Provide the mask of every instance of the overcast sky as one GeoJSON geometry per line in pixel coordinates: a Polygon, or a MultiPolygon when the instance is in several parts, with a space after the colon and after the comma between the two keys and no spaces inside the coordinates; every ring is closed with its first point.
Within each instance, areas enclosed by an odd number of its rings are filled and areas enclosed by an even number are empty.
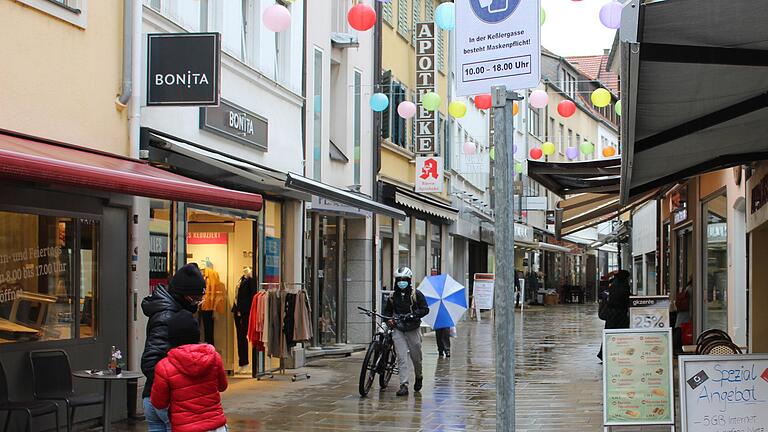
{"type": "Polygon", "coordinates": [[[600,8],[609,0],[540,0],[546,13],[546,20],[542,28],[542,45],[559,56],[588,55],[602,54],[604,49],[610,49],[616,32],[603,26],[600,21],[599,16],[600,8]]]}

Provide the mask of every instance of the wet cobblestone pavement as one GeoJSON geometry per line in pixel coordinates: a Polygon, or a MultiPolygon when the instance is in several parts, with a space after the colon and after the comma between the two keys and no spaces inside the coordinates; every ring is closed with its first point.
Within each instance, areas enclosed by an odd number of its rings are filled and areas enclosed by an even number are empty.
{"type": "MultiPolygon", "coordinates": [[[[346,358],[317,360],[302,370],[312,375],[310,380],[291,382],[290,376],[276,375],[275,380],[232,379],[223,400],[231,431],[452,431],[495,431],[495,390],[493,322],[486,318],[481,322],[463,322],[453,343],[452,358],[438,359],[434,336],[428,334],[424,339],[424,388],[420,394],[412,394],[407,398],[396,398],[396,376],[386,391],[379,391],[376,383],[368,398],[360,398],[357,389],[362,354],[346,358]]],[[[599,348],[602,325],[594,305],[565,305],[529,309],[517,315],[517,431],[601,431],[602,404],[601,399],[601,367],[595,356],[599,348]]],[[[123,424],[113,430],[128,432],[145,430],[145,426],[123,424]]],[[[670,430],[668,428],[643,428],[643,431],[670,430]]]]}

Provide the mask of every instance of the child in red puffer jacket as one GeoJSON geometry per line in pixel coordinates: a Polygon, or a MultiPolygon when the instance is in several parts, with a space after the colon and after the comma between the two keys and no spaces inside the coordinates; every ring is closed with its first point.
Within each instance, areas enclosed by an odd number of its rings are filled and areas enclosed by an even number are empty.
{"type": "Polygon", "coordinates": [[[228,384],[221,357],[212,345],[198,343],[200,336],[198,322],[188,310],[181,310],[168,320],[168,336],[172,347],[167,356],[157,364],[151,394],[151,404],[158,409],[169,408],[170,421],[173,432],[226,432],[226,418],[224,414],[219,393],[225,391],[228,384]]]}

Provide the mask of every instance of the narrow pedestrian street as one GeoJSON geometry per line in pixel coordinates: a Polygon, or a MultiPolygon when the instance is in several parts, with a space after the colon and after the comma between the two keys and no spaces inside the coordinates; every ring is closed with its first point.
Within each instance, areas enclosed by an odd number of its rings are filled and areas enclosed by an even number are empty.
{"type": "MultiPolygon", "coordinates": [[[[229,389],[222,396],[231,431],[444,431],[463,430],[479,432],[495,430],[495,390],[493,323],[489,318],[479,322],[463,322],[458,330],[458,338],[453,339],[452,358],[438,358],[433,334],[426,335],[423,343],[425,384],[421,393],[402,398],[395,397],[396,376],[387,390],[379,391],[376,384],[368,398],[360,398],[357,390],[362,352],[347,358],[325,359],[312,362],[304,370],[312,376],[309,380],[292,382],[289,376],[276,375],[274,380],[231,379],[229,389]]],[[[523,313],[517,312],[516,331],[518,335],[517,356],[517,431],[602,431],[601,366],[594,355],[599,348],[602,323],[596,316],[596,307],[592,305],[562,305],[558,306],[527,308],[523,313]]],[[[144,424],[119,428],[120,432],[144,431],[144,424]]]]}

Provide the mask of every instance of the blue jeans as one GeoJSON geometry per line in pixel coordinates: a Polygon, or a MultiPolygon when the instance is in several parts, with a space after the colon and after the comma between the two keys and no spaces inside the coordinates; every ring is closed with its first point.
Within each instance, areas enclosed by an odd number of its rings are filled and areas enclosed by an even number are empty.
{"type": "Polygon", "coordinates": [[[167,409],[158,410],[152,405],[149,398],[143,398],[144,413],[147,422],[148,432],[171,432],[171,427],[167,409]]]}

